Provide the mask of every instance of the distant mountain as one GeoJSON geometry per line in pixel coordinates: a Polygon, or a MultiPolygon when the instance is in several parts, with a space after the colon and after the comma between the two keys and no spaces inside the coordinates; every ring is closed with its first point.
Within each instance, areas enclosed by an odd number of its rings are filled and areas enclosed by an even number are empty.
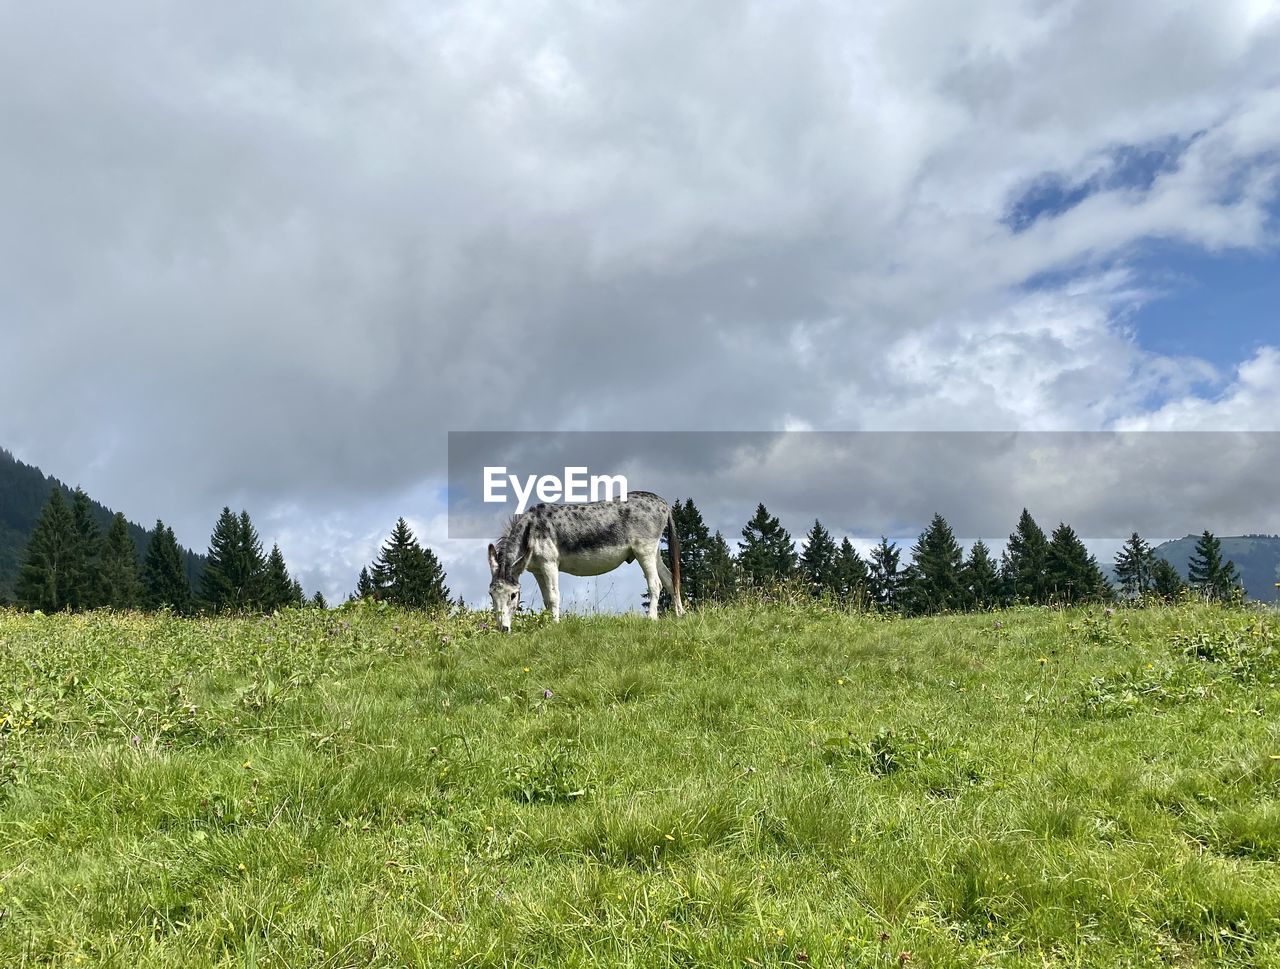
{"type": "MultiPolygon", "coordinates": [[[[1272,602],[1280,600],[1275,583],[1280,582],[1280,536],[1256,535],[1245,535],[1236,537],[1219,537],[1223,559],[1233,561],[1241,575],[1246,594],[1251,599],[1272,602]]],[[[1182,538],[1163,543],[1155,548],[1155,552],[1176,567],[1183,578],[1187,577],[1189,562],[1193,555],[1199,535],[1188,535],[1182,538]]]]}
{"type": "MultiPolygon", "coordinates": [[[[61,488],[69,499],[72,491],[67,485],[33,467],[20,462],[8,451],[0,447],[0,603],[12,600],[15,579],[28,541],[40,513],[53,487],[61,488]]],[[[183,549],[188,578],[195,584],[203,570],[205,556],[183,549]]],[[[151,539],[151,531],[130,522],[129,533],[141,560],[151,539]]],[[[90,501],[94,516],[105,533],[115,512],[96,502],[90,501]]]]}

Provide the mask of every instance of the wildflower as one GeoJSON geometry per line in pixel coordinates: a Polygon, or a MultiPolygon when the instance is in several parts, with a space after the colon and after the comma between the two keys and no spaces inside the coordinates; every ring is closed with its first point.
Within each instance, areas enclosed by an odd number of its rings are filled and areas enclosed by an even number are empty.
{"type": "Polygon", "coordinates": [[[137,748],[140,744],[140,736],[135,734],[131,738],[130,742],[133,747],[137,748]]]}
{"type": "Polygon", "coordinates": [[[1114,616],[1115,612],[1114,608],[1110,607],[1104,608],[1104,615],[1108,617],[1114,616]]]}
{"type": "Polygon", "coordinates": [[[523,672],[527,673],[531,672],[530,667],[527,666],[523,668],[523,672]]]}
{"type": "Polygon", "coordinates": [[[845,682],[846,681],[842,678],[838,678],[837,681],[837,685],[843,686],[845,682]]]}
{"type": "Polygon", "coordinates": [[[542,694],[544,699],[549,699],[553,698],[554,694],[552,690],[548,688],[543,690],[542,694]]]}
{"type": "Polygon", "coordinates": [[[1047,657],[1041,656],[1038,661],[1041,666],[1047,665],[1047,657]]]}
{"type": "Polygon", "coordinates": [[[1003,623],[999,620],[993,620],[993,628],[998,630],[1003,628],[1003,623]]]}

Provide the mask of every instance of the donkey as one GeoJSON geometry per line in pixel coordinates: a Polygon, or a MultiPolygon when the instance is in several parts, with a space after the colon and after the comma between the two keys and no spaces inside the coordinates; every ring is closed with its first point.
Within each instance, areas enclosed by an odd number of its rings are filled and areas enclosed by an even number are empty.
{"type": "Polygon", "coordinates": [[[555,621],[559,621],[559,571],[579,576],[596,576],[638,559],[644,573],[649,593],[648,618],[656,619],[660,586],[671,596],[677,616],[684,613],[681,597],[680,547],[670,507],[664,499],[650,492],[630,492],[626,499],[562,505],[540,504],[510,519],[498,541],[487,548],[492,579],[490,589],[496,623],[502,631],[509,632],[520,598],[519,576],[526,570],[532,572],[555,621]],[[665,527],[672,561],[671,570],[661,559],[658,546],[665,527]]]}

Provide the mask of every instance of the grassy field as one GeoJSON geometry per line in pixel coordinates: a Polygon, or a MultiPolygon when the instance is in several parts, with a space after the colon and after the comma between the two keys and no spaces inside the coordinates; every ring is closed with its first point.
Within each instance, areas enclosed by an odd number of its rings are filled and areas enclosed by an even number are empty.
{"type": "Polygon", "coordinates": [[[808,607],[742,606],[651,624],[632,616],[521,622],[510,637],[484,632],[480,616],[438,620],[368,606],[243,620],[100,615],[47,617],[0,613],[0,965],[235,966],[1280,966],[1280,629],[1274,617],[1195,606],[1118,612],[1030,609],[937,619],[883,620],[808,607]]]}

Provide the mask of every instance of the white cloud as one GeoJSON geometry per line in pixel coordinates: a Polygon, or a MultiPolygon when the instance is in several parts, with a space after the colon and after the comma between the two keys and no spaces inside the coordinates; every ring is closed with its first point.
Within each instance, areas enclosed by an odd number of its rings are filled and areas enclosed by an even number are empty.
{"type": "Polygon", "coordinates": [[[223,502],[279,519],[302,566],[327,583],[368,555],[369,536],[410,512],[429,530],[442,509],[430,486],[442,469],[445,430],[472,427],[1091,427],[1192,419],[1271,427],[1267,350],[1226,383],[1205,362],[1152,355],[1125,327],[1133,308],[1153,296],[1128,259],[1149,238],[1175,239],[1207,249],[1272,246],[1266,214],[1275,207],[1280,121],[1280,23],[1273,8],[1246,0],[1165,5],[989,0],[962,6],[917,2],[847,5],[709,4],[675,10],[668,4],[225,4],[157,11],[152,4],[11,6],[0,19],[0,274],[0,442],[143,521],[161,514],[198,546],[223,502]],[[1074,185],[1105,169],[1119,148],[1172,141],[1189,147],[1147,190],[1105,186],[1070,210],[1016,233],[1004,220],[1014,199],[1048,172],[1074,185]]]}

